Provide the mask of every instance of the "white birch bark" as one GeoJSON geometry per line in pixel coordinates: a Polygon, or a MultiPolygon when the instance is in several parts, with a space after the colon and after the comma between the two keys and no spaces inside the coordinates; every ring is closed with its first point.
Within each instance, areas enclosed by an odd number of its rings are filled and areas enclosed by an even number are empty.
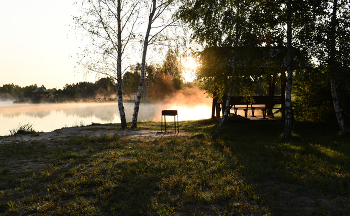
{"type": "Polygon", "coordinates": [[[342,135],[345,135],[347,133],[347,129],[342,115],[340,106],[337,95],[336,88],[336,84],[334,76],[331,76],[331,92],[333,100],[333,103],[337,120],[340,131],[342,135]]]}
{"type": "Polygon", "coordinates": [[[137,122],[139,107],[141,99],[141,95],[143,87],[144,81],[145,71],[145,67],[146,57],[149,40],[150,31],[152,26],[153,19],[156,9],[156,0],[152,0],[152,9],[150,14],[149,17],[147,29],[144,41],[143,53],[142,57],[141,70],[141,77],[135,102],[134,110],[133,115],[131,128],[137,128],[137,122]]]}
{"type": "Polygon", "coordinates": [[[331,25],[331,41],[330,62],[330,69],[331,89],[331,93],[336,116],[338,124],[340,130],[342,135],[344,135],[347,133],[347,129],[342,115],[340,106],[336,90],[335,72],[336,68],[336,59],[335,55],[336,51],[335,32],[336,34],[337,17],[336,19],[337,13],[337,9],[338,5],[337,4],[337,0],[334,0],[332,16],[331,25]]]}
{"type": "MultiPolygon", "coordinates": [[[[233,83],[234,79],[235,69],[236,63],[236,59],[235,57],[237,53],[236,54],[236,50],[234,50],[234,52],[232,60],[232,76],[229,84],[230,84],[229,90],[226,102],[226,106],[224,112],[223,111],[223,116],[220,122],[211,139],[211,141],[215,141],[217,138],[219,134],[224,123],[226,122],[228,114],[230,107],[230,103],[232,88],[233,83]]],[[[235,32],[236,30],[235,44],[235,49],[238,44],[239,33],[240,27],[239,29],[239,25],[237,22],[235,32]]],[[[238,6],[237,14],[241,13],[240,12],[239,8],[238,6]]]]}
{"type": "Polygon", "coordinates": [[[287,78],[286,82],[285,113],[285,121],[283,135],[283,139],[287,141],[291,139],[292,129],[292,104],[291,100],[292,84],[293,71],[292,66],[292,46],[291,42],[292,38],[291,14],[292,13],[291,8],[291,0],[287,0],[287,11],[288,15],[287,28],[287,57],[286,55],[287,61],[287,78]]]}
{"type": "Polygon", "coordinates": [[[232,75],[231,79],[230,86],[226,102],[225,101],[226,105],[223,115],[223,116],[220,122],[213,135],[211,139],[211,141],[215,141],[217,138],[220,132],[223,125],[227,119],[228,114],[230,107],[230,101],[232,89],[233,82],[235,70],[235,58],[233,58],[233,66],[232,75]]]}
{"type": "Polygon", "coordinates": [[[126,120],[124,108],[123,104],[122,89],[122,83],[121,68],[122,48],[122,40],[121,36],[122,32],[121,27],[121,20],[120,16],[121,10],[121,0],[118,0],[117,12],[118,12],[117,16],[118,28],[118,44],[117,68],[117,75],[118,101],[118,107],[120,115],[121,123],[121,128],[124,129],[126,128],[126,120]]]}

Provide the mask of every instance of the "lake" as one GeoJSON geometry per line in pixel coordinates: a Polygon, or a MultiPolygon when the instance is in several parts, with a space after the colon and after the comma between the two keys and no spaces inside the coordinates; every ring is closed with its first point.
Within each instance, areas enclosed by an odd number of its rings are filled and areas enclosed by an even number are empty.
{"type": "MultiPolygon", "coordinates": [[[[10,131],[17,128],[22,125],[29,124],[33,125],[33,130],[41,132],[49,132],[64,127],[68,127],[88,125],[92,123],[120,123],[120,117],[117,103],[107,102],[109,103],[71,103],[49,104],[15,104],[11,101],[3,102],[0,101],[0,136],[10,135],[10,131]]],[[[170,109],[178,110],[178,117],[179,121],[188,120],[193,120],[206,119],[211,117],[211,100],[207,100],[206,102],[199,105],[182,104],[184,105],[155,103],[154,104],[144,103],[140,104],[138,119],[139,122],[144,121],[161,121],[161,110],[170,109]]],[[[133,113],[134,103],[124,103],[127,122],[131,122],[133,113]]],[[[167,117],[167,121],[173,121],[173,117],[167,117]]]]}

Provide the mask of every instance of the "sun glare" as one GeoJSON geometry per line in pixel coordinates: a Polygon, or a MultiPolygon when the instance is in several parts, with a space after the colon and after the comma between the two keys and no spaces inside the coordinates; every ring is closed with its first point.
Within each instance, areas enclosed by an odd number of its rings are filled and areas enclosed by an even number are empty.
{"type": "Polygon", "coordinates": [[[191,57],[187,57],[184,64],[183,77],[186,82],[192,82],[195,78],[195,71],[198,66],[198,65],[195,59],[191,57]]]}
{"type": "Polygon", "coordinates": [[[192,57],[188,57],[186,61],[186,67],[191,70],[192,70],[196,69],[197,65],[197,62],[192,57]]]}
{"type": "Polygon", "coordinates": [[[179,119],[178,119],[179,121],[192,120],[206,119],[211,117],[211,106],[207,106],[203,105],[201,106],[197,106],[188,108],[181,106],[172,106],[171,109],[174,110],[178,110],[179,119]]]}

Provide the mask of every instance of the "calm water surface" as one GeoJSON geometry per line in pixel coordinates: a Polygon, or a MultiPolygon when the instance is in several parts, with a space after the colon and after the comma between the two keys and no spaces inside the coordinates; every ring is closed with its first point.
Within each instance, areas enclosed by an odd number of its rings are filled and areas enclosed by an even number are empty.
{"type": "MultiPolygon", "coordinates": [[[[64,127],[68,127],[86,125],[93,123],[120,123],[120,117],[117,103],[74,103],[52,104],[14,104],[11,102],[0,102],[0,136],[10,135],[10,130],[17,129],[20,125],[31,124],[35,131],[40,131],[47,132],[64,127]]],[[[211,104],[209,103],[204,105],[192,106],[180,106],[164,104],[149,104],[141,103],[138,117],[138,121],[161,121],[161,110],[168,109],[174,109],[178,110],[178,115],[179,121],[205,119],[211,117],[211,104]]],[[[134,103],[124,103],[127,122],[131,122],[132,118],[134,103]]],[[[169,117],[169,121],[173,121],[173,117],[169,117]]]]}

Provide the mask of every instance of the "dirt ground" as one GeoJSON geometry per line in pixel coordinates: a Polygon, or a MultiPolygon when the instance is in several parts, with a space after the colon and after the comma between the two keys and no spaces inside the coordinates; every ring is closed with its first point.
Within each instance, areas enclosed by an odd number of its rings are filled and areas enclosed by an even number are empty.
{"type": "Polygon", "coordinates": [[[0,136],[0,144],[22,142],[27,142],[45,140],[65,140],[72,136],[83,136],[87,135],[92,136],[99,136],[103,135],[108,134],[112,135],[116,133],[121,136],[138,136],[151,138],[163,136],[184,135],[188,133],[181,131],[175,134],[171,133],[174,131],[167,131],[167,133],[155,130],[117,130],[115,126],[110,126],[100,125],[102,126],[90,125],[92,126],[76,127],[70,127],[58,129],[51,132],[43,132],[32,134],[17,134],[14,136],[0,136]]]}

